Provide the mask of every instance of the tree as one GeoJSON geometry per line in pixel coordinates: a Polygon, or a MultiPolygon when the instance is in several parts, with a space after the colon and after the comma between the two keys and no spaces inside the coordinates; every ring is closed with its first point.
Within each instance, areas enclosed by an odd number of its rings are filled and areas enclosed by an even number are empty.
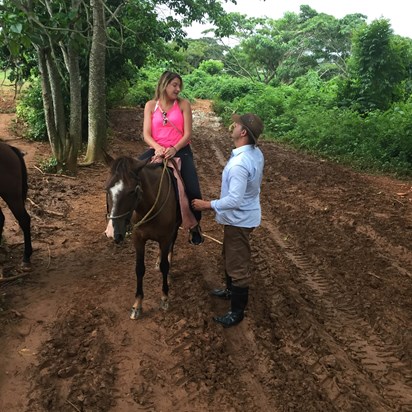
{"type": "MultiPolygon", "coordinates": [[[[149,53],[152,46],[156,46],[160,56],[165,49],[161,47],[161,42],[183,37],[182,25],[205,18],[216,20],[224,14],[221,4],[214,0],[166,0],[154,2],[150,0],[90,0],[90,4],[77,0],[43,0],[37,3],[30,0],[11,0],[5,3],[0,1],[0,15],[2,19],[0,37],[8,47],[11,56],[16,56],[21,52],[34,54],[38,64],[38,70],[42,80],[43,102],[48,135],[53,153],[61,170],[68,169],[75,173],[76,164],[81,135],[81,113],[83,104],[79,104],[83,84],[88,84],[88,111],[89,135],[86,164],[98,160],[106,141],[106,72],[105,74],[107,46],[117,50],[123,63],[131,59],[123,50],[130,50],[134,47],[139,51],[131,54],[142,62],[149,53]],[[177,16],[161,19],[157,13],[158,5],[167,5],[177,16]]],[[[112,63],[117,59],[108,60],[112,63]]]]}
{"type": "Polygon", "coordinates": [[[373,22],[354,37],[353,46],[353,52],[350,62],[351,77],[345,84],[341,93],[341,100],[356,101],[356,106],[362,113],[377,109],[382,110],[388,109],[393,102],[401,99],[405,95],[402,91],[403,82],[411,79],[410,71],[411,63],[411,42],[394,35],[389,23],[385,18],[373,22]]]}
{"type": "Polygon", "coordinates": [[[212,60],[223,60],[224,56],[224,52],[226,48],[222,45],[214,38],[205,37],[200,39],[189,39],[185,45],[180,48],[180,52],[184,55],[184,61],[188,64],[187,72],[189,72],[199,67],[199,66],[203,61],[212,60]]]}
{"type": "Polygon", "coordinates": [[[346,16],[341,20],[329,15],[317,12],[308,6],[302,6],[299,14],[288,12],[280,19],[248,19],[237,14],[230,14],[235,31],[235,35],[239,40],[239,45],[233,48],[227,55],[225,62],[231,73],[251,78],[268,84],[291,83],[298,77],[313,69],[318,71],[325,78],[330,78],[338,74],[346,74],[346,61],[350,53],[352,32],[357,28],[365,25],[366,16],[355,14],[346,16]]]}
{"type": "Polygon", "coordinates": [[[79,27],[78,18],[81,2],[77,0],[69,2],[53,2],[46,0],[41,4],[30,1],[20,1],[14,0],[3,5],[1,11],[4,18],[1,34],[8,45],[10,57],[15,59],[18,54],[25,56],[34,54],[38,67],[38,72],[41,78],[44,113],[48,136],[52,151],[59,168],[75,171],[77,159],[77,153],[81,139],[81,107],[78,103],[80,99],[80,74],[78,56],[79,45],[77,34],[79,27]],[[69,120],[67,114],[67,90],[64,82],[68,76],[70,80],[70,97],[72,101],[69,120]]]}
{"type": "Polygon", "coordinates": [[[91,0],[93,30],[89,64],[89,95],[88,93],[89,112],[88,145],[85,160],[85,164],[90,163],[99,158],[101,151],[106,145],[106,84],[105,71],[106,49],[106,34],[104,6],[101,0],[91,0]]]}

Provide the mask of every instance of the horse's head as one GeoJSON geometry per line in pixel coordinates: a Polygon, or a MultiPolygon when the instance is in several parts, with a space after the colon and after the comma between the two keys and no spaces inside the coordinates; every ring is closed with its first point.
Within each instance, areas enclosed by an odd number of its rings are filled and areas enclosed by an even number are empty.
{"type": "Polygon", "coordinates": [[[110,165],[109,177],[106,184],[108,219],[112,220],[114,234],[113,235],[115,242],[119,243],[123,241],[133,212],[136,208],[142,196],[141,182],[139,176],[139,171],[146,165],[147,161],[140,161],[126,156],[122,156],[112,161],[110,165]]]}

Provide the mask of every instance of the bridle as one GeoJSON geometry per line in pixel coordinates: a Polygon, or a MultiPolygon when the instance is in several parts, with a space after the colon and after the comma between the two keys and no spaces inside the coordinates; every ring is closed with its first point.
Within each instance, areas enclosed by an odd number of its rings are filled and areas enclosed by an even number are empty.
{"type": "MultiPolygon", "coordinates": [[[[106,219],[110,219],[114,220],[122,218],[132,213],[135,208],[135,206],[133,206],[131,210],[126,212],[119,215],[112,216],[110,212],[109,214],[108,197],[108,193],[106,193],[106,202],[107,212],[106,219]]],[[[140,189],[140,187],[138,183],[135,188],[134,193],[137,194],[140,189]]]]}
{"type": "MultiPolygon", "coordinates": [[[[154,203],[150,209],[142,219],[133,226],[138,227],[145,223],[146,223],[155,218],[163,209],[169,197],[171,188],[171,177],[168,173],[168,190],[167,195],[165,200],[159,209],[151,217],[150,215],[155,208],[159,200],[162,184],[167,167],[167,161],[165,158],[163,161],[163,167],[157,194],[154,203]]],[[[133,206],[131,210],[126,212],[119,215],[112,216],[109,212],[108,207],[108,203],[106,200],[107,208],[107,219],[111,219],[114,220],[122,218],[127,216],[135,210],[135,206],[133,206]]],[[[137,194],[140,187],[138,184],[135,188],[135,193],[137,194]]]]}
{"type": "Polygon", "coordinates": [[[131,212],[132,211],[127,211],[129,212],[126,212],[120,215],[112,216],[108,214],[107,216],[107,220],[108,219],[114,220],[122,218],[130,214],[131,212]]]}

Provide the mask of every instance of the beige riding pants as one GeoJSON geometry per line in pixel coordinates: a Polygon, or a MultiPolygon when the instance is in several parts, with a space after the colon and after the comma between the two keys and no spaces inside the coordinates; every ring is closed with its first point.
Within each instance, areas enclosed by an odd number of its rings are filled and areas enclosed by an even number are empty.
{"type": "Polygon", "coordinates": [[[251,253],[250,240],[249,242],[250,235],[254,228],[246,228],[224,225],[224,231],[223,246],[222,251],[225,270],[228,276],[232,277],[232,285],[239,287],[249,287],[250,281],[250,271],[251,253]]]}

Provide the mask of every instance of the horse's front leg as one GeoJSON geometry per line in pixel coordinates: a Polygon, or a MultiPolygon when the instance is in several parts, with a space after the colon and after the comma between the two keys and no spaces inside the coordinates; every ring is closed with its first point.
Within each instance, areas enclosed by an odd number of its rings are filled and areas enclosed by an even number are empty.
{"type": "Polygon", "coordinates": [[[143,311],[142,306],[144,296],[143,285],[143,280],[145,272],[145,265],[144,261],[145,253],[145,241],[140,240],[135,242],[136,256],[135,273],[136,272],[137,285],[135,297],[135,301],[132,307],[130,315],[130,319],[137,319],[141,316],[143,311]]]}
{"type": "Polygon", "coordinates": [[[31,263],[30,259],[33,251],[31,240],[31,220],[30,216],[24,208],[23,214],[19,220],[19,224],[22,229],[24,236],[24,250],[22,266],[23,270],[31,270],[31,263]]]}
{"type": "MultiPolygon", "coordinates": [[[[173,245],[171,245],[169,249],[168,256],[168,260],[170,268],[172,266],[173,256],[173,245]]],[[[161,251],[159,248],[159,252],[156,259],[155,265],[155,269],[159,270],[160,271],[161,252],[161,251]]]]}

